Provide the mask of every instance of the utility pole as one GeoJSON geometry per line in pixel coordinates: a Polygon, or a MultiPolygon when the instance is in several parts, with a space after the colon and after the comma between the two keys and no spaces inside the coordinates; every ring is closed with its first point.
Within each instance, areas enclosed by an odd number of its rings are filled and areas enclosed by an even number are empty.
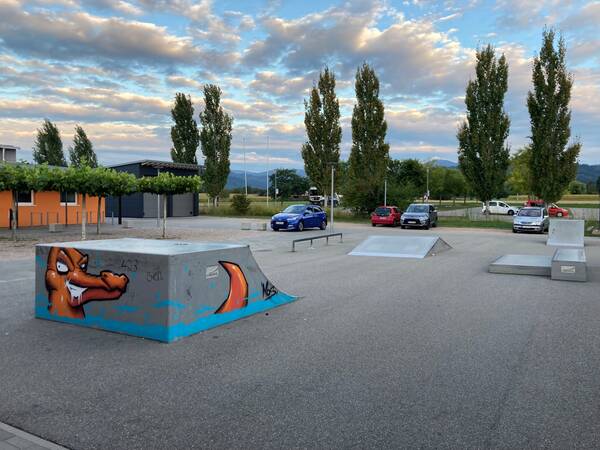
{"type": "Polygon", "coordinates": [[[428,166],[426,170],[426,189],[426,193],[427,201],[429,201],[429,166],[428,166]]]}
{"type": "Polygon", "coordinates": [[[246,158],[246,152],[245,141],[245,137],[242,138],[243,142],[243,152],[244,172],[245,192],[246,197],[248,194],[247,177],[246,158]]]}
{"type": "MultiPolygon", "coordinates": [[[[160,194],[157,194],[157,227],[160,227],[160,194]]],[[[160,169],[157,169],[157,176],[160,175],[160,169]]]]}
{"type": "Polygon", "coordinates": [[[267,208],[269,205],[269,174],[270,168],[269,149],[269,136],[267,136],[267,208]]]}

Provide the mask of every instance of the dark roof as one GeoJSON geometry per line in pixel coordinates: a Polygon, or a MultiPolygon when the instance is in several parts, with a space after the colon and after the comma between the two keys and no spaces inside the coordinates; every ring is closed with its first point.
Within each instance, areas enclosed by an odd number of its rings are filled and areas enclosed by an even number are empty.
{"type": "Polygon", "coordinates": [[[10,145],[0,144],[0,149],[3,148],[5,149],[18,150],[21,148],[16,146],[10,145]]]}
{"type": "Polygon", "coordinates": [[[177,169],[195,171],[199,171],[202,167],[202,166],[195,164],[179,163],[167,161],[151,160],[140,160],[136,161],[109,166],[112,167],[120,167],[134,164],[138,164],[142,166],[155,168],[158,169],[177,169]]]}

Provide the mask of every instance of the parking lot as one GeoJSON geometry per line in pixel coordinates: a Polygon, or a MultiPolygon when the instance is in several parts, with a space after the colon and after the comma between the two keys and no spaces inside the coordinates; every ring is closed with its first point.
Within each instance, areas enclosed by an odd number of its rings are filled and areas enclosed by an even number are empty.
{"type": "MultiPolygon", "coordinates": [[[[489,274],[486,266],[496,258],[506,253],[552,254],[544,235],[513,234],[509,231],[461,229],[406,230],[341,223],[335,229],[344,233],[343,242],[300,244],[296,253],[290,252],[292,239],[320,234],[318,230],[301,233],[240,231],[240,219],[198,217],[168,221],[172,238],[249,243],[261,268],[280,290],[299,296],[299,301],[167,345],[143,339],[33,319],[33,251],[30,244],[4,254],[0,266],[0,421],[71,448],[330,448],[334,447],[521,448],[598,448],[600,425],[598,418],[600,358],[600,238],[585,239],[590,279],[587,283],[553,281],[543,277],[489,274]],[[346,255],[369,235],[440,235],[453,249],[421,260],[346,255]]],[[[139,220],[127,236],[158,237],[155,220],[139,220]]],[[[107,231],[118,237],[121,231],[107,225],[107,231]]]]}

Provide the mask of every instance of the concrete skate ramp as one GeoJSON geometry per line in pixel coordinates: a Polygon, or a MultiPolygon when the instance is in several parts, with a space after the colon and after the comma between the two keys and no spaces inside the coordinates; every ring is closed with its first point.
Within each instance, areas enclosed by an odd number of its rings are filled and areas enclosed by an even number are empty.
{"type": "Polygon", "coordinates": [[[297,299],[278,290],[266,277],[260,269],[247,245],[205,242],[190,242],[140,239],[117,239],[92,241],[42,244],[36,246],[36,287],[35,310],[36,317],[117,332],[169,342],[244,317],[267,310],[297,299]]]}
{"type": "Polygon", "coordinates": [[[547,245],[552,246],[559,246],[580,248],[584,248],[584,234],[585,224],[584,220],[552,219],[550,221],[548,234],[547,245]]]}
{"type": "Polygon", "coordinates": [[[490,273],[513,274],[524,275],[551,276],[552,257],[543,255],[529,255],[509,254],[501,257],[489,265],[488,269],[490,273]]]}
{"type": "Polygon", "coordinates": [[[357,256],[369,256],[386,257],[409,258],[416,258],[421,259],[441,252],[453,248],[438,236],[429,236],[403,235],[401,236],[371,236],[365,240],[351,251],[348,255],[357,256]]]}

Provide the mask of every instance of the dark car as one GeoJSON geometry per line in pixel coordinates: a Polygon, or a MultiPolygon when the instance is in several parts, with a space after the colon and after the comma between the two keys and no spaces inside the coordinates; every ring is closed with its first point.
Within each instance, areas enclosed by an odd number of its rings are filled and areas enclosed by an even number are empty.
{"type": "Polygon", "coordinates": [[[381,225],[385,225],[396,226],[400,224],[401,217],[402,211],[398,207],[394,206],[379,206],[371,215],[371,222],[372,226],[381,225]]]}
{"type": "Polygon", "coordinates": [[[425,203],[423,204],[411,204],[401,216],[401,228],[412,227],[421,227],[427,229],[437,226],[438,214],[434,206],[430,204],[425,203]]]}
{"type": "Polygon", "coordinates": [[[327,226],[327,217],[325,212],[321,207],[314,205],[305,205],[300,204],[288,206],[284,211],[273,216],[271,220],[271,227],[274,231],[285,230],[296,230],[301,231],[307,228],[318,228],[325,230],[327,226]]]}

